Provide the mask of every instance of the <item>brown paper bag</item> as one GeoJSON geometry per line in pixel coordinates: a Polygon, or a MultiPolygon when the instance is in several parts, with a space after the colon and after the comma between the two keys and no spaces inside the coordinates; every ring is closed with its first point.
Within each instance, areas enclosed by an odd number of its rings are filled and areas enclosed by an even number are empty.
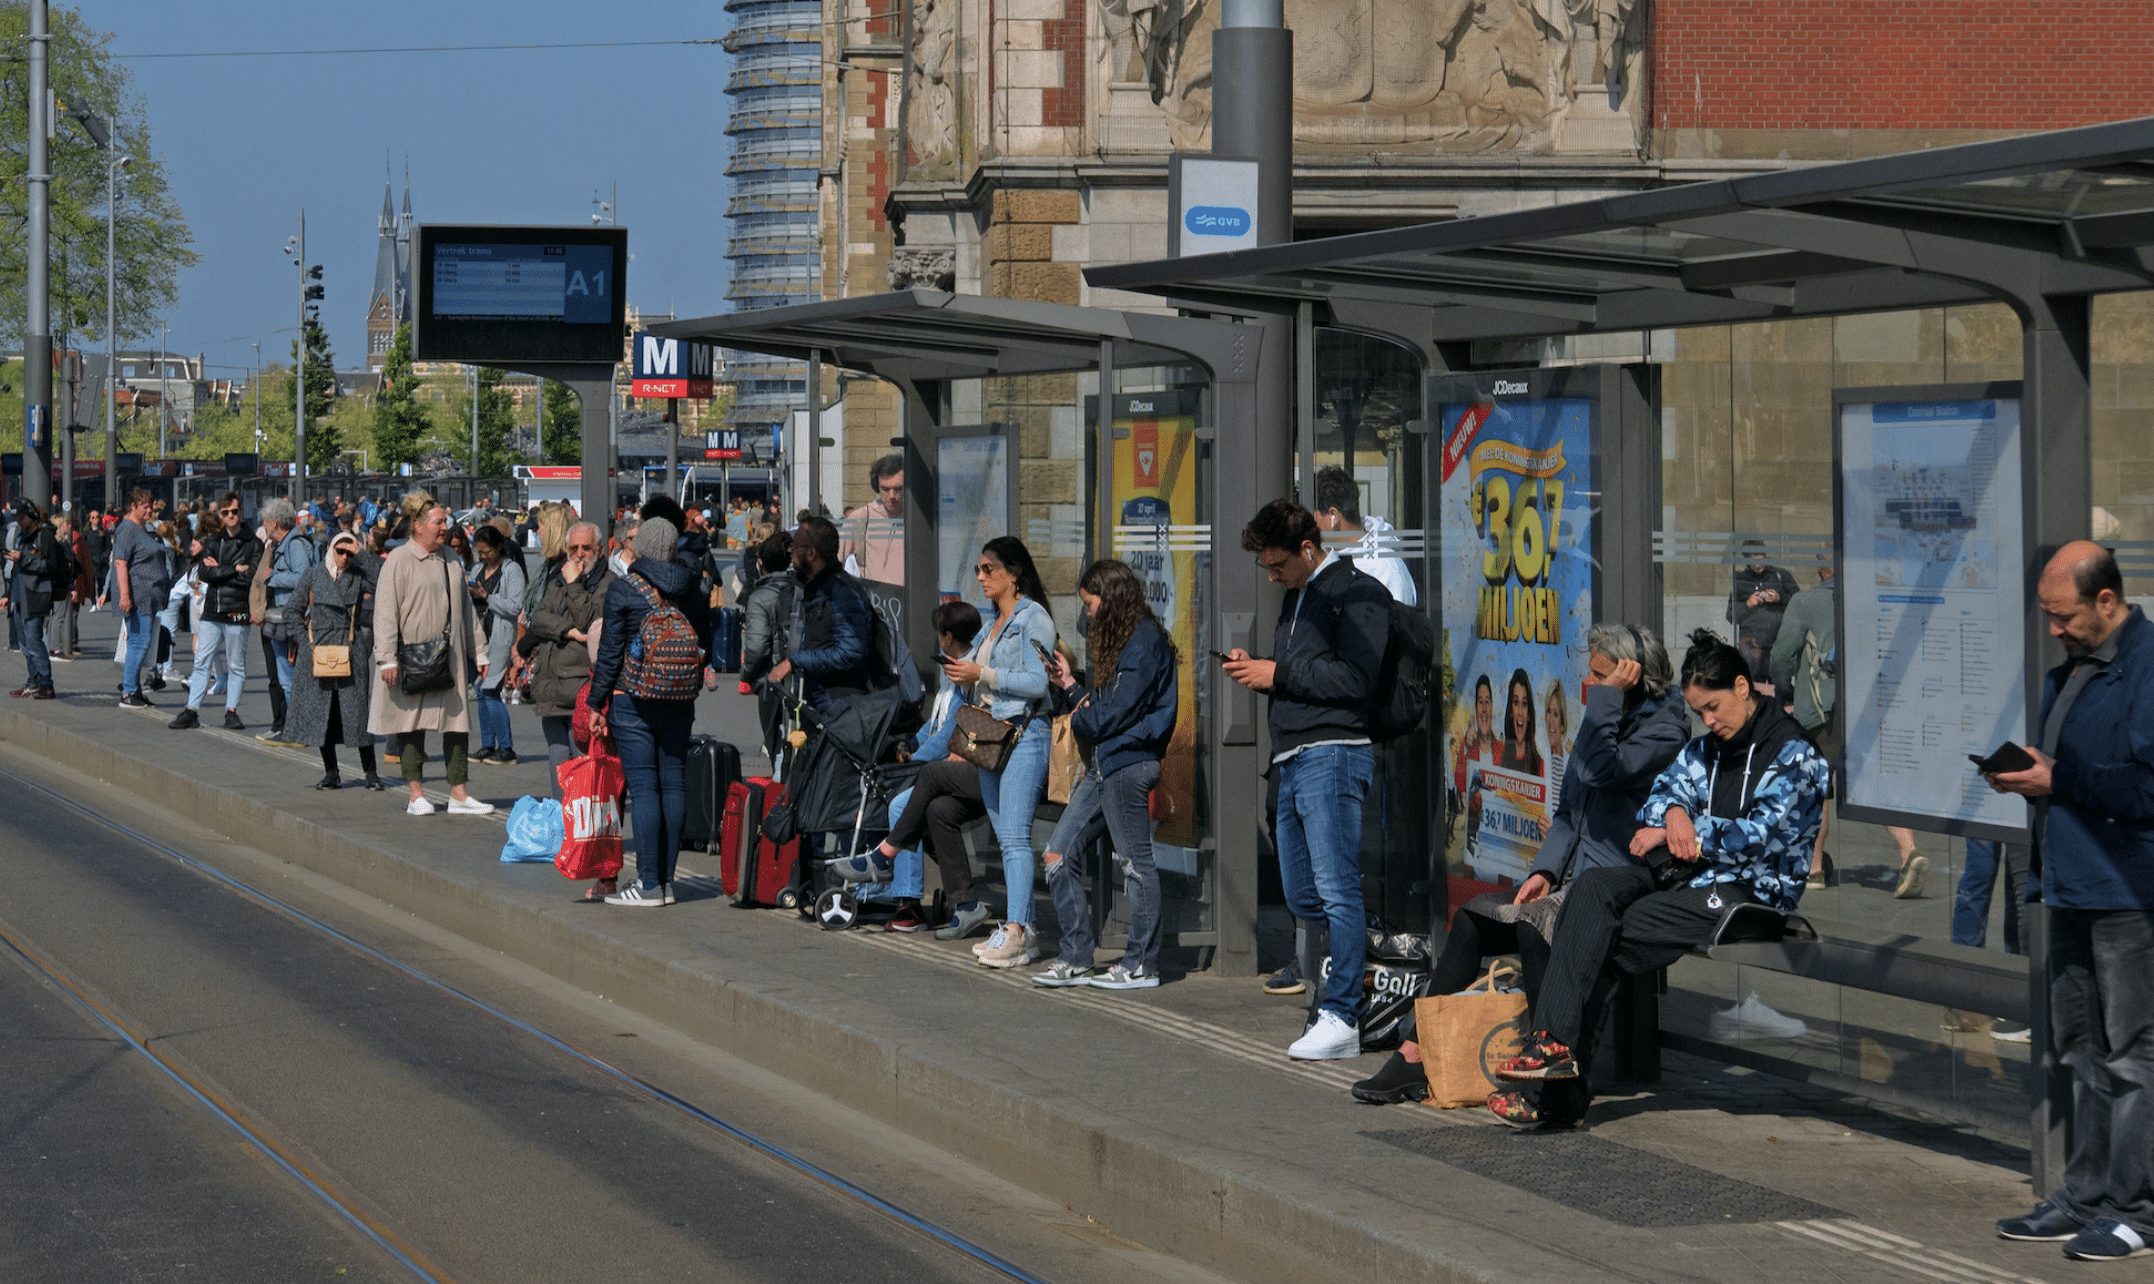
{"type": "Polygon", "coordinates": [[[1529,1009],[1524,993],[1496,989],[1505,978],[1517,975],[1515,966],[1498,962],[1463,993],[1419,998],[1415,1005],[1418,1040],[1429,1087],[1428,1105],[1442,1110],[1485,1103],[1491,1093],[1506,1085],[1494,1077],[1494,1065],[1520,1051],[1529,1009]]]}
{"type": "Polygon", "coordinates": [[[1086,769],[1079,740],[1067,715],[1053,718],[1050,757],[1046,778],[1045,796],[1047,801],[1067,806],[1086,769]]]}

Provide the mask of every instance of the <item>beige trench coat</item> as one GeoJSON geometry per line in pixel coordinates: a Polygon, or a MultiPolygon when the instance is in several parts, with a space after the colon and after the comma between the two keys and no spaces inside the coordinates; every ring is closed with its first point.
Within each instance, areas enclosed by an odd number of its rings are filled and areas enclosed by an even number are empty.
{"type": "Polygon", "coordinates": [[[383,557],[374,607],[374,685],[367,730],[381,737],[417,731],[470,732],[472,723],[468,667],[483,645],[480,623],[465,582],[465,568],[445,546],[430,555],[408,541],[383,557]],[[399,645],[441,637],[451,607],[457,613],[449,634],[455,654],[450,667],[457,683],[450,689],[412,696],[381,680],[381,665],[394,663],[399,645]]]}

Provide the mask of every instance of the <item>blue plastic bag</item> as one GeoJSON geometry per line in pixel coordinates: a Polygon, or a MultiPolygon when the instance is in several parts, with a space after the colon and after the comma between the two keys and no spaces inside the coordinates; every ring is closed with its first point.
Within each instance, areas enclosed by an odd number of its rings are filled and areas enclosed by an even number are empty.
{"type": "Polygon", "coordinates": [[[507,837],[499,857],[501,863],[551,863],[562,846],[565,826],[561,805],[557,799],[526,796],[516,800],[507,821],[507,837]]]}

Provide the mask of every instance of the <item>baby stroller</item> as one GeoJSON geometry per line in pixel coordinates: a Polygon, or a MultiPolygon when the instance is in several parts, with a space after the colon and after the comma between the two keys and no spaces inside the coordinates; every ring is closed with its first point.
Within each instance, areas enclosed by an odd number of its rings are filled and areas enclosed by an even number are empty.
{"type": "Polygon", "coordinates": [[[855,697],[826,719],[805,711],[810,734],[785,768],[793,791],[794,822],[802,838],[803,890],[800,912],[830,931],[849,927],[860,918],[862,903],[889,902],[887,885],[860,887],[830,882],[821,872],[822,860],[833,846],[846,853],[859,850],[864,839],[885,833],[889,801],[909,784],[920,765],[896,759],[894,747],[914,711],[892,687],[855,697]]]}

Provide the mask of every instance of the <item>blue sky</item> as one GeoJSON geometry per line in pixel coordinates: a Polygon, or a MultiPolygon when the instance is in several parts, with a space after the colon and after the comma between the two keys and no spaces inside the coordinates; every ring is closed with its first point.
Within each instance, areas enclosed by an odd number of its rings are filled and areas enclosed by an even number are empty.
{"type": "MultiPolygon", "coordinates": [[[[364,364],[364,300],[373,274],[386,157],[400,191],[408,152],[414,214],[418,222],[589,223],[593,192],[618,183],[620,222],[630,229],[629,301],[638,308],[702,315],[724,310],[723,221],[727,55],[715,45],[247,58],[123,58],[202,261],[181,278],[180,300],[169,318],[173,351],[206,353],[214,377],[232,377],[254,362],[250,343],[260,338],[265,362],[288,351],[295,314],[294,276],[281,249],[305,206],[310,257],[325,267],[326,319],[340,367],[364,364]]],[[[677,40],[723,36],[729,20],[718,0],[370,0],[365,5],[286,0],[217,0],[208,4],[108,0],[82,6],[91,23],[111,33],[115,55],[204,51],[677,40]]]]}

